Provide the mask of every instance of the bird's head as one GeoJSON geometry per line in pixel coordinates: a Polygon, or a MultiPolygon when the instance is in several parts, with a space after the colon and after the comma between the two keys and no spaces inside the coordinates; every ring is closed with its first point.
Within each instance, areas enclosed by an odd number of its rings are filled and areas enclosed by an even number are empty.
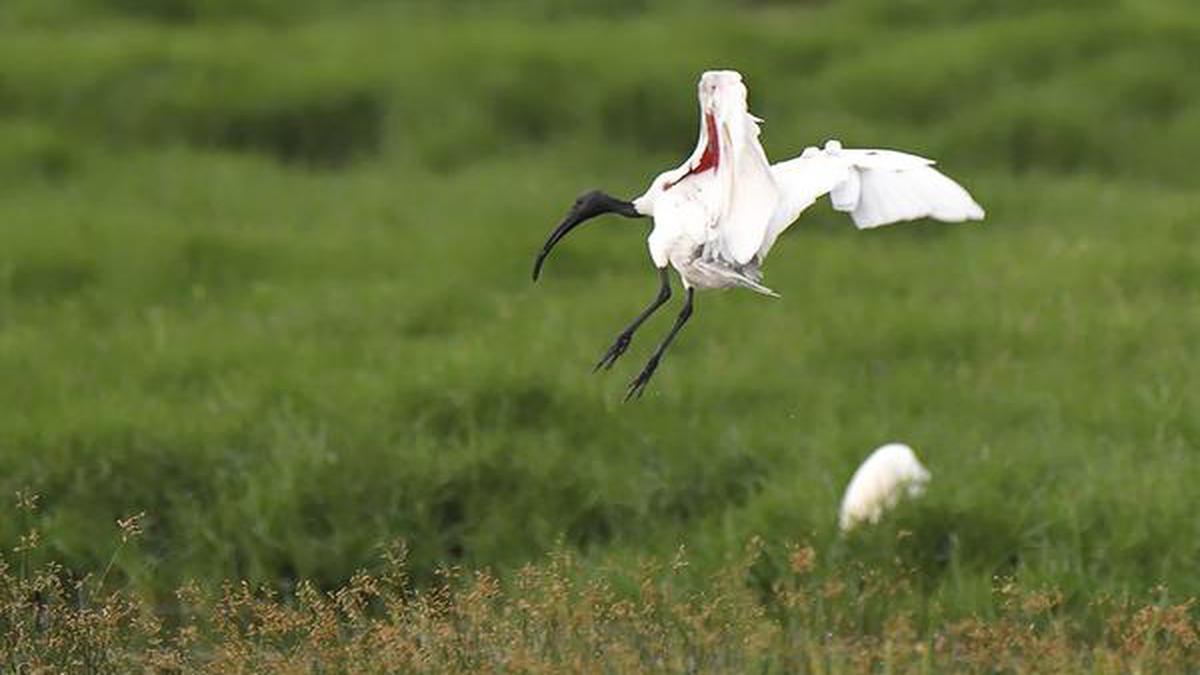
{"type": "Polygon", "coordinates": [[[599,190],[591,190],[578,197],[562,221],[550,235],[536,259],[533,271],[533,280],[538,280],[543,263],[555,245],[567,235],[574,228],[592,218],[607,213],[615,213],[632,218],[643,216],[632,203],[615,198],[599,190]]]}

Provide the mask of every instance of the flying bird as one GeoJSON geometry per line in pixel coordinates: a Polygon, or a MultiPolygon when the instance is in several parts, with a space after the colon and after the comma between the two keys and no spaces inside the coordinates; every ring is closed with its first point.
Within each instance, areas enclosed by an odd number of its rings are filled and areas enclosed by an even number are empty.
{"type": "Polygon", "coordinates": [[[856,469],[847,487],[839,512],[839,527],[844,533],[864,522],[875,524],[887,509],[893,508],[904,494],[914,498],[921,495],[930,478],[930,473],[919,461],[910,446],[892,442],[877,449],[856,469]]]}
{"type": "Polygon", "coordinates": [[[834,209],[848,213],[859,229],[927,217],[950,222],[983,219],[984,211],[963,187],[933,168],[934,161],[897,151],[844,149],[836,139],[826,142],[822,148],[807,147],[799,157],[771,165],[759,141],[759,119],[748,111],[746,88],[738,71],[723,70],[703,72],[698,87],[700,114],[699,137],[695,150],[681,165],[658,175],[644,194],[628,202],[595,189],[581,195],[547,239],[534,264],[533,278],[536,282],[551,250],[578,225],[603,214],[614,213],[630,218],[653,217],[653,228],[648,238],[649,255],[659,273],[659,289],[653,301],[621,332],[593,369],[609,369],[626,350],[641,324],[672,297],[668,266],[677,270],[686,296],[673,326],[628,388],[625,399],[641,395],[672,341],[693,313],[695,289],[739,287],[779,297],[762,283],[761,265],[778,237],[817,199],[828,193],[834,209]]]}

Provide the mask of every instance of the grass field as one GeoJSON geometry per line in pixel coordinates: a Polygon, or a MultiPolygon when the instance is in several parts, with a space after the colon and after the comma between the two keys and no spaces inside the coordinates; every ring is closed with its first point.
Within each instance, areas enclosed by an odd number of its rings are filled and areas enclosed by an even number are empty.
{"type": "Polygon", "coordinates": [[[1154,597],[1172,605],[1200,595],[1200,358],[1200,200],[1193,148],[1200,147],[1200,15],[1184,0],[1097,0],[939,3],[932,0],[714,4],[619,2],[462,3],[7,0],[0,9],[0,495],[39,494],[36,513],[11,509],[0,521],[5,552],[36,529],[38,548],[5,556],[13,570],[54,560],[81,574],[111,568],[106,582],[166,607],[180,583],[244,579],[290,592],[302,579],[334,589],[360,568],[378,569],[381,547],[404,539],[413,582],[430,584],[439,565],[492,569],[503,581],[555,548],[574,552],[585,577],[688,551],[681,587],[700,589],[757,535],[766,549],[748,577],[767,587],[784,573],[790,541],[814,546],[813,584],[843,577],[854,564],[906,570],[917,590],[880,609],[911,612],[920,632],[941,621],[997,615],[997,578],[1062,593],[1055,611],[1099,637],[1098,597],[1154,597]],[[781,240],[765,270],[778,301],[743,292],[700,294],[695,315],[640,402],[622,405],[620,396],[674,312],[653,320],[610,374],[592,375],[590,366],[656,289],[642,222],[597,221],[559,247],[537,286],[528,279],[533,255],[577,193],[593,186],[631,197],[694,145],[696,76],[712,66],[743,71],[773,160],[836,136],[850,147],[895,147],[935,157],[989,209],[985,224],[920,223],[861,233],[822,203],[781,240]],[[894,439],[913,445],[934,474],[928,495],[869,532],[844,540],[836,534],[836,505],[854,467],[873,447],[894,439]],[[115,553],[118,518],[145,511],[145,532],[115,553]]]}

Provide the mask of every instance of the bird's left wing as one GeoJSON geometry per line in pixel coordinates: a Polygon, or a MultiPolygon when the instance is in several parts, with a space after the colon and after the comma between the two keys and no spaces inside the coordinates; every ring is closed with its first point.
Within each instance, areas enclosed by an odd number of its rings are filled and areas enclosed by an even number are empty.
{"type": "Polygon", "coordinates": [[[758,253],[764,259],[779,235],[819,198],[849,180],[852,172],[848,162],[833,157],[814,147],[810,147],[800,156],[771,166],[772,173],[781,191],[781,199],[777,210],[770,222],[758,253]]]}
{"type": "MultiPolygon", "coordinates": [[[[958,222],[983,219],[985,212],[963,187],[933,167],[934,161],[913,155],[889,150],[844,150],[839,148],[832,151],[835,157],[849,162],[853,168],[850,182],[833,190],[831,197],[834,208],[849,213],[858,229],[863,229],[926,217],[946,222],[958,222]]],[[[826,152],[831,152],[828,142],[826,152]]]]}
{"type": "Polygon", "coordinates": [[[933,167],[934,161],[916,155],[888,150],[863,150],[843,149],[838,141],[829,141],[822,150],[811,146],[800,157],[773,165],[771,170],[783,193],[781,206],[772,219],[758,255],[765,256],[776,239],[803,211],[822,195],[828,193],[834,209],[849,213],[859,230],[908,220],[927,217],[949,222],[983,219],[985,212],[963,187],[933,167]]]}

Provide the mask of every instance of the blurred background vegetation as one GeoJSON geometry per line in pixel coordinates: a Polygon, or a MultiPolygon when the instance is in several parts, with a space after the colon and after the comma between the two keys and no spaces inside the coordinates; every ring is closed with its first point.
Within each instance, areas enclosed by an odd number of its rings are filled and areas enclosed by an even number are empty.
{"type": "Polygon", "coordinates": [[[713,569],[757,533],[777,551],[790,540],[811,541],[826,562],[901,559],[921,572],[926,595],[951,612],[986,609],[995,574],[1057,585],[1077,609],[1097,592],[1143,592],[1160,583],[1185,596],[1200,593],[1200,521],[1194,516],[1200,473],[1200,203],[1194,151],[1200,144],[1200,16],[1187,0],[668,2],[594,0],[472,3],[292,0],[4,0],[0,23],[0,495],[30,488],[42,496],[37,514],[0,517],[0,540],[6,552],[32,527],[44,542],[35,555],[94,571],[113,556],[117,518],[145,510],[147,533],[117,558],[115,572],[144,594],[161,596],[182,581],[243,577],[287,587],[303,576],[331,586],[375,561],[381,544],[407,539],[418,579],[443,562],[487,566],[504,573],[562,543],[598,567],[688,547],[698,573],[713,569]],[[862,234],[822,204],[784,239],[766,269],[780,302],[741,293],[701,295],[695,317],[640,403],[620,405],[620,394],[671,317],[652,322],[611,374],[588,372],[614,334],[655,292],[641,225],[600,221],[563,245],[536,288],[528,280],[532,255],[578,191],[597,186],[630,197],[690,151],[696,134],[695,81],[705,68],[741,69],[774,160],[837,136],[849,147],[893,147],[936,158],[990,210],[985,225],[916,224],[862,234]],[[836,504],[853,468],[877,444],[910,442],[934,472],[930,493],[878,529],[844,540],[835,533],[836,504]]]}

